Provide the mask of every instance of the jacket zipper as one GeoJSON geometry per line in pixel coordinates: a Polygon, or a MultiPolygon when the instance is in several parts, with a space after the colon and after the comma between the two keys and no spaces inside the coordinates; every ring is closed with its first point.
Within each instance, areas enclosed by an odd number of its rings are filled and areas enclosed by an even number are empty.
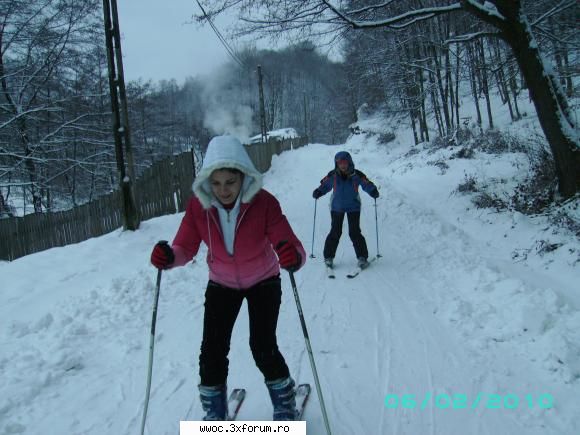
{"type": "MultiPolygon", "coordinates": [[[[238,216],[238,218],[234,231],[234,253],[235,251],[235,242],[237,234],[240,224],[248,210],[251,206],[251,204],[249,204],[247,208],[238,216]]],[[[238,288],[241,288],[241,283],[239,274],[239,270],[237,262],[234,255],[233,255],[233,259],[235,267],[236,280],[238,284],[238,288]]]]}
{"type": "MultiPolygon", "coordinates": [[[[234,230],[234,247],[235,245],[235,238],[237,234],[240,225],[243,218],[251,206],[251,204],[238,216],[238,220],[236,226],[234,230]]],[[[218,230],[225,247],[225,241],[219,223],[216,219],[214,215],[211,211],[207,211],[213,221],[218,230]]],[[[234,255],[232,255],[233,263],[234,263],[235,275],[236,281],[238,285],[238,288],[241,288],[241,284],[238,267],[236,260],[234,255]]],[[[211,245],[211,233],[208,225],[208,235],[211,245]]],[[[228,210],[227,215],[228,223],[230,218],[228,210]]],[[[211,253],[212,263],[213,261],[213,253],[211,253]]]]}

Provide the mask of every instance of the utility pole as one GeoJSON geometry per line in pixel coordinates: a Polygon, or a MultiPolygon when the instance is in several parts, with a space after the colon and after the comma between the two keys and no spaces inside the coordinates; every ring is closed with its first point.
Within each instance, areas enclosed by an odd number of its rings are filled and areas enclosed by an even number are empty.
{"type": "Polygon", "coordinates": [[[304,128],[304,134],[307,138],[308,137],[308,133],[307,114],[307,99],[306,92],[303,92],[303,104],[304,128]]]}
{"type": "Polygon", "coordinates": [[[268,141],[267,134],[267,130],[265,112],[262,75],[261,65],[257,65],[258,79],[259,90],[260,110],[260,115],[261,133],[262,143],[266,143],[268,141]]]}
{"type": "Polygon", "coordinates": [[[135,199],[133,188],[133,183],[135,179],[133,155],[131,146],[127,102],[124,78],[117,5],[116,0],[103,0],[104,22],[108,65],[111,106],[113,121],[113,131],[115,142],[115,149],[122,202],[123,230],[137,230],[140,223],[140,218],[135,199]],[[125,164],[125,153],[127,160],[125,164]]]}

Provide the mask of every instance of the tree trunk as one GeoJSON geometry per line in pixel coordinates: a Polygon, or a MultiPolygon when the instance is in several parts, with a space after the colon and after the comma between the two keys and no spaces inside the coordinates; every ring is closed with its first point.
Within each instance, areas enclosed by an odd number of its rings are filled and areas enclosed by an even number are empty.
{"type": "Polygon", "coordinates": [[[536,110],[540,124],[552,151],[559,183],[559,192],[565,198],[571,197],[580,190],[580,141],[565,96],[559,87],[556,79],[545,65],[538,48],[538,44],[533,35],[528,21],[522,11],[521,1],[505,0],[492,0],[502,18],[483,12],[478,8],[474,8],[470,2],[461,0],[465,9],[500,30],[500,34],[512,50],[518,64],[536,110]]]}
{"type": "Polygon", "coordinates": [[[473,53],[473,48],[471,44],[468,44],[467,48],[467,52],[469,64],[470,77],[471,89],[476,109],[477,119],[477,124],[479,127],[481,133],[482,130],[482,119],[481,112],[479,104],[477,85],[476,68],[477,68],[475,59],[473,53]]]}
{"type": "Polygon", "coordinates": [[[460,124],[460,114],[459,110],[460,106],[459,91],[460,77],[461,63],[460,52],[461,48],[458,44],[457,51],[455,55],[456,59],[455,84],[455,106],[457,125],[459,128],[460,124]]]}
{"type": "MultiPolygon", "coordinates": [[[[453,87],[453,83],[452,72],[449,47],[445,47],[445,62],[446,82],[445,86],[446,88],[445,95],[449,102],[450,122],[451,127],[454,128],[456,124],[455,125],[454,118],[454,109],[455,99],[453,87]]],[[[459,120],[457,118],[457,125],[459,124],[459,120]]]]}
{"type": "Polygon", "coordinates": [[[435,89],[435,81],[433,77],[435,75],[431,72],[429,72],[430,89],[429,89],[432,101],[432,105],[436,120],[438,128],[439,136],[443,136],[444,134],[441,118],[441,113],[440,113],[438,101],[435,89]]]}
{"type": "Polygon", "coordinates": [[[495,58],[496,70],[496,80],[498,84],[498,88],[505,97],[505,102],[507,102],[511,119],[513,121],[517,120],[514,113],[512,106],[508,88],[507,85],[504,72],[504,64],[502,59],[500,47],[498,45],[498,41],[494,41],[493,54],[495,58]]]}
{"type": "Polygon", "coordinates": [[[409,110],[409,114],[411,121],[411,123],[414,139],[415,146],[419,144],[419,139],[417,134],[416,127],[415,117],[413,111],[414,110],[409,110]]]}
{"type": "Polygon", "coordinates": [[[517,120],[521,119],[521,115],[519,111],[517,100],[518,92],[516,80],[515,76],[517,73],[513,69],[513,62],[510,60],[508,64],[508,69],[510,88],[512,93],[514,104],[514,109],[516,114],[517,120]]]}
{"type": "Polygon", "coordinates": [[[419,82],[420,84],[421,102],[420,111],[420,116],[419,121],[421,129],[421,136],[425,142],[429,142],[430,139],[429,136],[426,111],[426,98],[424,86],[424,81],[423,72],[419,71],[420,78],[419,82]]]}
{"type": "Polygon", "coordinates": [[[565,75],[566,89],[566,94],[568,97],[572,97],[574,89],[572,78],[571,68],[569,62],[568,50],[564,46],[562,55],[564,63],[564,68],[563,70],[565,75]]]}
{"type": "Polygon", "coordinates": [[[526,22],[517,21],[503,31],[506,41],[511,47],[525,80],[538,115],[539,121],[549,144],[555,161],[555,166],[559,181],[559,192],[566,198],[571,196],[580,190],[580,152],[577,134],[569,116],[567,105],[562,105],[561,95],[559,99],[556,79],[549,73],[538,50],[535,40],[526,22]]]}
{"type": "Polygon", "coordinates": [[[489,89],[487,73],[487,67],[484,50],[483,43],[480,39],[476,43],[477,51],[479,55],[481,76],[482,79],[481,88],[485,97],[488,117],[489,126],[490,130],[494,128],[492,111],[489,93],[489,89]]]}
{"type": "MultiPolygon", "coordinates": [[[[425,82],[424,73],[423,69],[417,69],[417,74],[416,81],[419,85],[419,98],[420,102],[418,119],[420,132],[420,137],[422,142],[424,141],[429,142],[430,138],[429,137],[428,127],[426,115],[426,102],[427,96],[425,92],[425,82]]],[[[420,58],[420,47],[418,43],[414,44],[413,54],[416,60],[420,58]]]]}
{"type": "Polygon", "coordinates": [[[444,134],[446,135],[450,134],[451,124],[450,126],[449,112],[446,92],[445,92],[443,80],[441,73],[441,63],[439,57],[439,51],[432,43],[431,48],[431,55],[434,62],[434,67],[436,78],[437,89],[438,89],[441,100],[441,107],[443,111],[444,121],[444,134]]]}
{"type": "MultiPolygon", "coordinates": [[[[555,63],[557,68],[561,87],[566,90],[567,97],[572,97],[573,87],[570,72],[566,45],[559,41],[554,41],[553,44],[555,63]]],[[[549,20],[549,26],[552,34],[557,35],[561,26],[555,24],[553,16],[549,20]]]]}

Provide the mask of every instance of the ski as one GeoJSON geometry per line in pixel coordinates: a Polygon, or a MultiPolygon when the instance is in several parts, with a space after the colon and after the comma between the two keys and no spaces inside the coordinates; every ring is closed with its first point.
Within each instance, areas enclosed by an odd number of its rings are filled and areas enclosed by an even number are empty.
{"type": "Polygon", "coordinates": [[[353,270],[346,275],[347,277],[347,278],[351,279],[354,278],[360,274],[360,271],[361,273],[363,269],[357,266],[356,269],[353,270]]]}
{"type": "Polygon", "coordinates": [[[228,401],[228,420],[232,421],[236,419],[239,411],[244,401],[246,394],[246,390],[241,388],[237,388],[232,390],[229,396],[228,401]]]}
{"type": "Polygon", "coordinates": [[[307,403],[311,390],[310,384],[300,384],[296,389],[296,406],[298,411],[298,415],[296,419],[298,421],[302,420],[305,407],[307,403]]]}
{"type": "Polygon", "coordinates": [[[362,268],[359,266],[358,266],[352,271],[345,276],[350,279],[354,278],[357,276],[364,270],[368,268],[372,262],[374,262],[378,257],[374,256],[371,260],[368,261],[367,265],[363,268],[362,268]]]}
{"type": "Polygon", "coordinates": [[[328,266],[326,266],[326,270],[327,276],[328,278],[333,279],[335,278],[335,273],[333,268],[328,266]]]}

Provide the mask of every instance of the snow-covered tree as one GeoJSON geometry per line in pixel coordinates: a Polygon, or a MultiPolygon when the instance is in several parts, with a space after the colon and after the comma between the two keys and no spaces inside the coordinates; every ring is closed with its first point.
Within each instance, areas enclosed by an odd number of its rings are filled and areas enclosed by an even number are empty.
{"type": "Polygon", "coordinates": [[[351,30],[385,29],[400,30],[448,14],[456,14],[455,19],[462,20],[468,14],[489,25],[490,29],[453,37],[455,41],[466,41],[491,34],[504,40],[510,48],[524,78],[537,112],[540,123],[553,154],[559,181],[559,191],[566,198],[580,191],[580,144],[577,128],[565,95],[551,67],[541,52],[532,28],[564,10],[577,11],[579,5],[573,0],[531,2],[525,4],[519,0],[472,0],[382,1],[340,2],[332,0],[290,0],[282,2],[274,2],[266,0],[206,0],[207,15],[199,16],[200,21],[229,9],[238,10],[240,20],[233,30],[236,35],[260,35],[278,38],[284,33],[302,36],[325,36],[343,34],[351,30]],[[532,22],[525,11],[531,10],[538,15],[538,7],[542,7],[541,13],[532,22]]]}
{"type": "Polygon", "coordinates": [[[51,189],[55,186],[54,179],[62,181],[61,188],[68,190],[75,203],[78,176],[90,176],[93,166],[99,164],[102,154],[95,150],[94,144],[101,139],[99,125],[100,111],[98,101],[99,53],[104,54],[94,42],[101,36],[100,3],[96,0],[82,0],[71,2],[52,0],[8,0],[2,2],[0,13],[0,151],[0,188],[25,187],[25,197],[29,196],[36,212],[51,206],[51,189]]]}

